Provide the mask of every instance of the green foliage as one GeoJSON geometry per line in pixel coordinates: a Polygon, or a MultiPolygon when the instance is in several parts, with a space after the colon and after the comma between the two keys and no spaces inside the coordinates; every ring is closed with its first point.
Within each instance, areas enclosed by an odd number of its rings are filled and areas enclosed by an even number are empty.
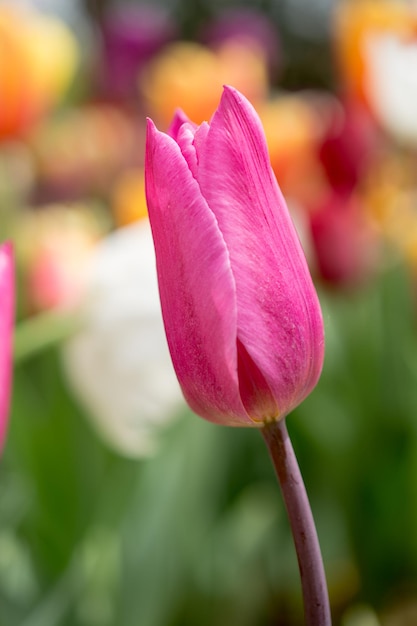
{"type": "MultiPolygon", "coordinates": [[[[67,390],[60,368],[59,347],[49,346],[16,363],[13,408],[7,444],[0,469],[0,626],[182,626],[300,624],[302,613],[297,564],[280,496],[262,438],[256,431],[216,427],[185,412],[163,436],[155,457],[137,461],[121,458],[103,446],[67,390]]],[[[396,268],[366,290],[355,294],[321,293],[327,333],[327,353],[322,379],[314,392],[287,421],[309,492],[323,550],[336,622],[347,606],[360,601],[381,610],[389,598],[407,588],[411,593],[417,582],[417,352],[416,319],[408,277],[396,268]]]]}

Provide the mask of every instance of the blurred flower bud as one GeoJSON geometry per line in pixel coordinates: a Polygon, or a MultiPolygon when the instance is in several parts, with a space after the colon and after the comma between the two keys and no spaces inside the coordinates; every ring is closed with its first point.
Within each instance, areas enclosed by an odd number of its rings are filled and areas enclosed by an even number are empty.
{"type": "Polygon", "coordinates": [[[368,70],[365,87],[367,96],[376,119],[392,137],[405,144],[417,146],[417,37],[412,40],[401,40],[398,36],[388,34],[383,36],[375,36],[368,41],[366,49],[367,55],[368,70]]]}
{"type": "Polygon", "coordinates": [[[152,118],[163,128],[167,128],[176,109],[181,108],[196,124],[210,119],[216,108],[224,84],[233,84],[256,105],[265,98],[268,86],[266,59],[258,45],[251,45],[237,41],[227,41],[214,51],[196,43],[186,42],[177,42],[167,47],[150,64],[144,73],[140,86],[152,118]]]}
{"type": "Polygon", "coordinates": [[[369,68],[368,64],[367,51],[368,44],[373,38],[390,34],[406,39],[412,37],[416,28],[416,14],[413,10],[411,3],[388,0],[344,0],[335,4],[335,9],[333,25],[333,37],[342,85],[346,93],[347,98],[352,98],[368,105],[367,84],[369,68]]]}
{"type": "Polygon", "coordinates": [[[21,266],[23,274],[24,300],[30,312],[52,309],[74,309],[79,303],[85,288],[86,275],[93,248],[103,229],[96,216],[84,206],[63,206],[56,205],[25,213],[15,224],[17,232],[16,240],[18,260],[21,266]]]}
{"type": "Polygon", "coordinates": [[[414,153],[407,154],[402,151],[397,153],[393,152],[381,153],[378,161],[370,172],[365,182],[364,189],[364,196],[369,216],[383,239],[388,244],[389,260],[401,258],[406,261],[415,273],[417,270],[417,214],[416,209],[417,201],[416,158],[414,153]]]}
{"type": "Polygon", "coordinates": [[[120,175],[113,188],[112,193],[112,207],[115,220],[118,226],[125,226],[148,216],[145,193],[145,189],[144,172],[142,168],[128,169],[120,175]]]}
{"type": "Polygon", "coordinates": [[[100,64],[98,69],[100,87],[106,96],[117,99],[123,99],[130,98],[137,93],[137,78],[144,66],[159,50],[176,36],[176,26],[166,11],[156,5],[134,5],[125,3],[116,6],[106,12],[101,24],[102,34],[100,64]]]}
{"type": "Polygon", "coordinates": [[[358,286],[365,283],[374,273],[378,265],[379,241],[375,230],[371,225],[361,200],[356,196],[330,191],[325,200],[314,210],[310,214],[310,223],[312,239],[315,255],[315,264],[320,277],[327,282],[341,287],[358,286]]]}
{"type": "Polygon", "coordinates": [[[37,166],[38,184],[36,201],[43,203],[78,200],[87,194],[107,194],[112,184],[126,167],[132,166],[138,158],[138,143],[141,137],[141,128],[130,116],[110,105],[89,105],[81,108],[64,111],[60,116],[46,121],[31,134],[30,145],[37,166]]]}
{"type": "Polygon", "coordinates": [[[9,3],[0,7],[0,138],[13,137],[26,131],[60,99],[73,77],[77,66],[79,53],[77,42],[68,27],[58,19],[33,11],[25,10],[21,7],[15,10],[9,3]]]}
{"type": "Polygon", "coordinates": [[[353,102],[344,106],[334,98],[331,105],[327,107],[327,115],[326,128],[319,146],[319,157],[324,169],[328,182],[333,189],[343,194],[352,192],[366,174],[377,148],[376,131],[368,113],[361,106],[355,106],[353,102]]]}
{"type": "Polygon", "coordinates": [[[322,135],[322,131],[317,114],[306,96],[282,94],[260,104],[258,110],[265,132],[272,167],[285,197],[303,206],[309,206],[322,193],[323,181],[323,174],[321,165],[317,157],[318,145],[322,135]]]}
{"type": "Polygon", "coordinates": [[[162,427],[173,420],[184,405],[168,352],[160,310],[153,243],[148,220],[143,221],[115,232],[102,242],[95,254],[88,277],[88,285],[83,308],[85,326],[63,347],[63,362],[68,381],[75,394],[87,410],[96,429],[112,448],[127,456],[138,457],[153,453],[158,441],[158,435],[162,427]]]}
{"type": "Polygon", "coordinates": [[[201,34],[201,38],[206,45],[215,49],[227,42],[240,42],[245,44],[258,46],[264,53],[270,72],[275,75],[280,67],[281,57],[281,46],[277,30],[272,23],[270,18],[260,11],[253,9],[241,7],[237,9],[222,10],[212,21],[208,23],[201,34]]]}

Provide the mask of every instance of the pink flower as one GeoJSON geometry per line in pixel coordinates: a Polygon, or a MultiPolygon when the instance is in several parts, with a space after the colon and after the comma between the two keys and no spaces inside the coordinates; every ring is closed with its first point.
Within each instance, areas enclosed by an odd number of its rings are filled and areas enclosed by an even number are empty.
{"type": "Polygon", "coordinates": [[[14,265],[12,247],[9,242],[0,246],[0,449],[3,447],[6,431],[10,397],[12,372],[12,342],[14,307],[14,265]]]}
{"type": "Polygon", "coordinates": [[[228,425],[263,426],[264,422],[283,418],[312,391],[321,373],[324,351],[324,336],[321,310],[301,246],[270,165],[265,139],[259,118],[248,101],[232,87],[225,87],[219,106],[210,122],[197,127],[180,113],[174,118],[169,135],[158,131],[150,120],[148,124],[145,171],[147,200],[155,247],[160,296],[166,333],[173,364],[185,398],[195,412],[206,419],[228,425]]]}

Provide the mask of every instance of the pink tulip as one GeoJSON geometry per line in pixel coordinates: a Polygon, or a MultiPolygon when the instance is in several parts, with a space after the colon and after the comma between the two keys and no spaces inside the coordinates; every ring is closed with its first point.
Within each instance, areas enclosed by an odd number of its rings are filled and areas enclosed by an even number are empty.
{"type": "Polygon", "coordinates": [[[166,333],[173,364],[185,398],[195,412],[208,420],[228,425],[262,426],[267,422],[283,418],[312,391],[321,373],[324,351],[324,336],[321,310],[303,252],[283,198],[271,168],[264,135],[259,118],[250,103],[232,87],[225,87],[219,106],[210,122],[197,127],[180,114],[173,120],[170,135],[160,132],[149,119],[146,152],[146,194],[156,253],[160,297],[166,333]]]}
{"type": "Polygon", "coordinates": [[[0,449],[3,447],[5,437],[9,407],[11,385],[12,363],[12,339],[14,308],[14,279],[13,275],[14,269],[13,254],[11,244],[7,243],[0,246],[0,449]]]}

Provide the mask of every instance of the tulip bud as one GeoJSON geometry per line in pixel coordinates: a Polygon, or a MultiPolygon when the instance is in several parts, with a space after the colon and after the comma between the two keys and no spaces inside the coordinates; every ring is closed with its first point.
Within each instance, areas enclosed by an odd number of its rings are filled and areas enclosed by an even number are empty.
{"type": "Polygon", "coordinates": [[[4,441],[7,424],[11,385],[12,361],[12,338],[14,307],[14,300],[13,255],[11,245],[7,243],[0,246],[0,449],[2,448],[4,441]]]}
{"type": "Polygon", "coordinates": [[[145,170],[147,202],[155,246],[160,297],[166,334],[173,364],[185,398],[195,412],[208,420],[228,425],[261,426],[270,421],[282,419],[312,391],[321,373],[324,351],[324,334],[321,310],[302,249],[285,203],[271,168],[265,138],[259,118],[250,103],[235,89],[225,86],[219,106],[210,122],[197,127],[179,114],[171,125],[171,136],[157,130],[152,121],[148,122],[145,170]]]}

